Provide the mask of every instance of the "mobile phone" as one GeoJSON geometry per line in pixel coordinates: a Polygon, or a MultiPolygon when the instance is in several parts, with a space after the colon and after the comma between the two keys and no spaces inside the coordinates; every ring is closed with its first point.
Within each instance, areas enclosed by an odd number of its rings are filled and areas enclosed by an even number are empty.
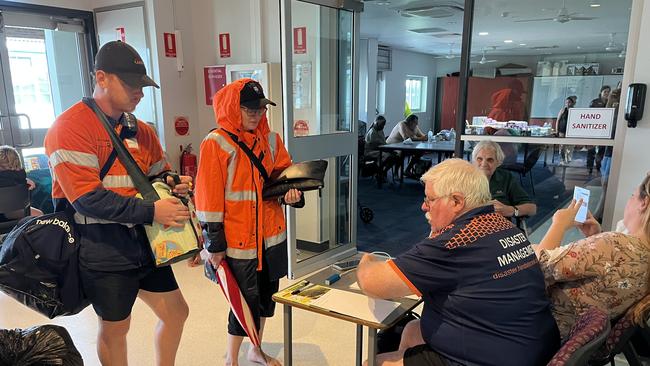
{"type": "Polygon", "coordinates": [[[354,268],[358,265],[360,261],[359,259],[354,259],[356,260],[350,260],[340,261],[333,264],[332,267],[337,270],[342,271],[343,271],[354,268]]]}
{"type": "Polygon", "coordinates": [[[574,189],[574,193],[573,197],[576,201],[583,200],[582,204],[575,217],[575,221],[582,223],[586,221],[587,217],[588,207],[590,192],[589,190],[575,185],[574,189]]]}

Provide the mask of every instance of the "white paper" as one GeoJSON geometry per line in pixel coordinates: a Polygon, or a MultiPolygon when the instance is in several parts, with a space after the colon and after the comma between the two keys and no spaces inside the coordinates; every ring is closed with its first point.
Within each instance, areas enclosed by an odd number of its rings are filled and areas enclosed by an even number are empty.
{"type": "Polygon", "coordinates": [[[374,299],[364,295],[335,289],[333,289],[312,302],[309,306],[315,306],[341,314],[372,322],[379,323],[383,322],[390,313],[401,305],[396,302],[378,299],[374,299]]]}
{"type": "Polygon", "coordinates": [[[586,221],[587,217],[588,207],[590,192],[589,190],[575,185],[574,189],[574,193],[573,198],[577,201],[581,199],[583,200],[582,204],[579,210],[576,215],[575,221],[582,223],[586,221]]]}

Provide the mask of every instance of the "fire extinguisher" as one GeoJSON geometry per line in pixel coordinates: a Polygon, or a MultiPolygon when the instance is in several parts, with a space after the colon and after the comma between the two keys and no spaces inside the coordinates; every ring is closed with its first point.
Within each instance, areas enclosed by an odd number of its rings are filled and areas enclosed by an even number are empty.
{"type": "Polygon", "coordinates": [[[197,170],[197,156],[191,152],[192,147],[190,142],[184,149],[182,145],[180,146],[181,152],[181,157],[180,161],[181,173],[182,175],[191,176],[194,182],[196,176],[197,170]]]}

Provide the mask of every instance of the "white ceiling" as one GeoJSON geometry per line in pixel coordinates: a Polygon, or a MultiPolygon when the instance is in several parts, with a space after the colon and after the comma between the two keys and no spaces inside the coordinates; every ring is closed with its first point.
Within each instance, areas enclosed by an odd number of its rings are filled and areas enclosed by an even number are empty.
{"type": "MultiPolygon", "coordinates": [[[[562,7],[563,0],[475,0],[472,53],[480,54],[482,49],[487,48],[488,58],[490,54],[501,55],[535,55],[620,52],[627,37],[629,23],[631,0],[564,0],[569,13],[580,13],[574,16],[598,18],[593,20],[572,20],[566,23],[560,23],[555,21],[515,22],[523,19],[554,18],[562,7]],[[615,50],[606,51],[605,47],[609,44],[610,33],[614,33],[615,50]],[[592,1],[599,3],[600,7],[589,7],[592,1]],[[549,49],[532,49],[532,47],[554,47],[549,49]],[[479,36],[478,32],[489,32],[487,36],[479,36]],[[512,43],[503,43],[509,39],[512,43]]],[[[435,5],[449,5],[464,6],[464,0],[365,0],[364,11],[361,15],[361,38],[377,38],[381,44],[395,48],[430,54],[445,55],[449,53],[451,42],[454,54],[460,54],[461,36],[435,37],[449,33],[462,33],[463,13],[459,10],[449,17],[435,18],[424,16],[403,17],[398,11],[408,8],[420,8],[435,5]],[[410,30],[435,27],[444,29],[436,33],[419,34],[410,30]]]]}

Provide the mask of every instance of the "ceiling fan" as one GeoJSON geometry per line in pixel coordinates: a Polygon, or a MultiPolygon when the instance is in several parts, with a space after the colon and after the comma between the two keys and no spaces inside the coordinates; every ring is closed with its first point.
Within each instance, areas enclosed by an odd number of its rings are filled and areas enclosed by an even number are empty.
{"type": "Polygon", "coordinates": [[[525,22],[548,21],[554,21],[560,23],[565,23],[576,20],[593,20],[599,18],[593,17],[589,17],[579,16],[578,17],[579,13],[575,12],[570,13],[566,6],[566,0],[563,0],[563,5],[556,16],[552,18],[527,19],[521,20],[517,20],[514,22],[525,22]]]}
{"type": "Polygon", "coordinates": [[[450,45],[449,50],[447,54],[441,55],[434,58],[439,59],[452,59],[460,57],[460,55],[454,54],[454,52],[453,48],[454,44],[450,42],[449,47],[450,45]]]}
{"type": "Polygon", "coordinates": [[[470,61],[473,63],[477,63],[481,65],[487,64],[488,63],[497,62],[498,60],[493,59],[489,60],[486,58],[486,54],[485,50],[486,49],[482,50],[482,56],[480,60],[478,61],[470,61]]]}

